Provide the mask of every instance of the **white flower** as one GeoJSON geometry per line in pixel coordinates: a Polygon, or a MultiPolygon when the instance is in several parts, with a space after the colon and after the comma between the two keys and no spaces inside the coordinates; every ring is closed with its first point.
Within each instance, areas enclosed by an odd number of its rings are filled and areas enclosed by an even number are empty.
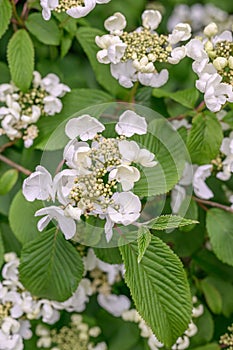
{"type": "Polygon", "coordinates": [[[126,88],[130,88],[134,85],[132,84],[137,81],[137,71],[133,65],[133,61],[131,60],[130,60],[126,62],[122,62],[115,64],[111,64],[110,67],[111,73],[113,77],[119,81],[119,84],[126,88]]]}
{"type": "Polygon", "coordinates": [[[176,344],[172,346],[172,350],[183,350],[188,348],[190,343],[189,338],[186,336],[182,336],[184,337],[179,337],[176,342],[176,344]]]}
{"type": "Polygon", "coordinates": [[[151,10],[147,10],[143,12],[142,17],[142,21],[143,27],[144,27],[153,31],[154,30],[158,27],[162,19],[161,13],[159,11],[151,10]]]}
{"type": "Polygon", "coordinates": [[[60,112],[61,111],[63,106],[61,101],[57,98],[53,96],[47,96],[43,99],[44,105],[44,110],[47,115],[53,115],[60,112]]]}
{"type": "Polygon", "coordinates": [[[40,0],[40,4],[42,8],[42,15],[45,20],[49,20],[51,16],[51,11],[55,9],[59,4],[59,0],[40,0]]]}
{"type": "Polygon", "coordinates": [[[25,198],[29,201],[34,201],[35,199],[42,200],[47,200],[50,196],[52,197],[53,196],[52,185],[52,178],[49,172],[42,166],[36,166],[36,171],[31,174],[28,178],[24,180],[23,187],[23,194],[25,198]]]}
{"type": "Polygon", "coordinates": [[[121,59],[124,55],[127,45],[123,43],[123,42],[118,36],[108,35],[103,35],[102,37],[98,36],[96,36],[95,40],[97,45],[101,48],[103,48],[97,54],[97,58],[100,63],[107,64],[111,62],[111,63],[115,64],[119,63],[121,59]]]}
{"type": "Polygon", "coordinates": [[[125,165],[121,164],[123,165],[119,165],[116,169],[113,169],[109,174],[109,179],[110,181],[114,179],[121,183],[123,191],[127,191],[133,188],[134,186],[134,182],[137,182],[140,178],[140,173],[138,169],[132,166],[125,165]]]}
{"type": "Polygon", "coordinates": [[[148,344],[151,350],[157,350],[162,347],[164,346],[161,342],[160,343],[154,334],[150,336],[148,340],[148,344]]]}
{"type": "Polygon", "coordinates": [[[40,216],[45,215],[43,218],[39,220],[37,226],[39,231],[41,231],[48,225],[51,220],[55,219],[58,223],[59,227],[64,234],[64,235],[67,240],[72,238],[75,235],[76,231],[76,226],[75,221],[71,218],[66,216],[64,210],[58,207],[54,206],[50,206],[50,207],[43,208],[39,210],[35,213],[35,216],[40,216]]]}
{"type": "Polygon", "coordinates": [[[217,23],[212,22],[211,23],[207,25],[204,29],[204,31],[203,31],[206,36],[211,37],[217,34],[218,32],[218,28],[216,24],[217,23]]]}
{"type": "Polygon", "coordinates": [[[185,188],[179,185],[175,185],[171,192],[171,203],[170,203],[172,210],[172,212],[176,214],[179,213],[179,208],[180,210],[181,205],[185,199],[186,197],[186,192],[185,188]]]}
{"type": "Polygon", "coordinates": [[[182,58],[183,59],[186,55],[186,47],[184,46],[180,46],[182,47],[177,47],[172,50],[171,53],[171,57],[168,57],[168,62],[172,64],[176,64],[180,62],[182,58]]]}
{"type": "Polygon", "coordinates": [[[192,317],[196,318],[201,316],[204,312],[204,308],[202,304],[201,304],[197,306],[195,306],[192,310],[192,317]]]}
{"type": "Polygon", "coordinates": [[[97,300],[100,306],[106,310],[111,314],[116,317],[118,317],[122,315],[122,313],[130,308],[130,304],[131,304],[130,300],[124,295],[114,295],[116,294],[105,295],[100,293],[97,297],[97,300]]]}
{"type": "Polygon", "coordinates": [[[125,28],[127,23],[126,20],[125,16],[120,13],[121,12],[116,12],[106,20],[105,19],[104,25],[106,29],[111,33],[109,34],[120,35],[123,33],[123,29],[125,28]]]}
{"type": "Polygon", "coordinates": [[[138,79],[141,84],[146,86],[150,86],[156,88],[163,86],[168,80],[169,75],[167,69],[162,69],[159,73],[155,72],[151,73],[145,73],[139,72],[138,75],[138,79]]]}
{"type": "Polygon", "coordinates": [[[170,34],[168,39],[170,43],[171,44],[173,45],[178,43],[180,41],[184,41],[188,40],[191,36],[191,28],[189,24],[187,23],[180,23],[176,25],[172,32],[172,34],[170,34]]]}
{"type": "Polygon", "coordinates": [[[186,44],[187,56],[191,58],[196,61],[200,62],[204,59],[208,59],[208,56],[205,50],[204,49],[204,45],[202,41],[198,39],[192,39],[186,44]]]}
{"type": "Polygon", "coordinates": [[[54,178],[53,183],[53,195],[54,197],[56,193],[58,199],[61,204],[66,205],[70,202],[69,196],[70,192],[74,185],[74,181],[78,174],[78,171],[74,169],[65,169],[57,174],[54,178]]]}
{"type": "Polygon", "coordinates": [[[127,137],[130,137],[135,134],[141,135],[146,134],[147,130],[147,124],[145,118],[138,115],[134,112],[130,110],[126,110],[119,118],[119,120],[115,128],[116,132],[120,135],[123,135],[127,137]]]}
{"type": "Polygon", "coordinates": [[[1,84],[0,87],[0,100],[1,102],[5,102],[6,100],[6,96],[13,93],[14,91],[14,86],[13,88],[12,84],[1,84]]]}
{"type": "Polygon", "coordinates": [[[225,181],[229,180],[232,174],[233,170],[233,132],[231,132],[229,136],[229,137],[223,139],[220,149],[220,151],[227,157],[222,161],[223,170],[217,173],[216,177],[223,181],[225,181]]]}
{"type": "Polygon", "coordinates": [[[41,87],[50,94],[55,97],[62,97],[68,92],[70,92],[70,88],[67,85],[60,83],[60,80],[58,76],[52,73],[50,73],[41,80],[41,87]]]}
{"type": "Polygon", "coordinates": [[[213,197],[214,195],[213,193],[207,185],[206,186],[205,180],[211,175],[212,165],[208,165],[210,164],[206,165],[203,165],[198,167],[194,174],[193,181],[193,185],[195,194],[199,197],[203,199],[209,199],[213,197]]]}
{"type": "Polygon", "coordinates": [[[90,148],[87,142],[79,142],[75,139],[69,142],[66,146],[64,150],[63,157],[66,161],[66,164],[70,167],[78,170],[78,173],[81,175],[89,174],[90,172],[91,160],[89,156],[90,148]]]}
{"type": "Polygon", "coordinates": [[[104,125],[100,123],[97,119],[94,118],[89,115],[83,115],[77,118],[70,119],[66,125],[65,130],[67,136],[71,139],[78,137],[83,141],[86,141],[94,138],[97,134],[97,133],[101,132],[105,129],[104,125]]]}
{"type": "Polygon", "coordinates": [[[122,157],[123,162],[130,164],[131,162],[138,163],[145,167],[153,167],[159,163],[154,160],[155,157],[154,154],[150,152],[146,149],[141,149],[135,141],[131,141],[123,140],[118,143],[120,153],[122,157]]]}
{"type": "Polygon", "coordinates": [[[189,337],[191,337],[195,335],[198,331],[198,329],[196,325],[191,321],[189,325],[187,330],[184,332],[186,336],[187,335],[189,337]]]}
{"type": "Polygon", "coordinates": [[[70,9],[66,11],[67,14],[74,18],[80,18],[86,16],[89,12],[93,10],[96,4],[96,1],[94,0],[84,0],[84,6],[71,7],[70,9]]]}

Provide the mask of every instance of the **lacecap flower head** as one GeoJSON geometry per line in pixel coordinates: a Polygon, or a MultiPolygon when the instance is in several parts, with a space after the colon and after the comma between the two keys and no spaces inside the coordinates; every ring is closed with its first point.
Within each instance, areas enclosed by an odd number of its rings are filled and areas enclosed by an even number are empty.
{"type": "Polygon", "coordinates": [[[85,16],[95,8],[96,4],[103,4],[107,3],[112,0],[40,0],[40,4],[42,8],[42,15],[45,20],[49,20],[51,16],[51,12],[54,11],[58,13],[63,12],[65,12],[70,16],[74,18],[80,18],[85,16]]]}
{"type": "Polygon", "coordinates": [[[191,35],[191,27],[186,23],[180,23],[176,25],[171,34],[167,35],[162,34],[160,35],[155,31],[161,22],[162,17],[159,11],[147,10],[142,13],[142,27],[138,28],[132,32],[123,31],[127,24],[126,19],[123,14],[117,12],[106,20],[104,24],[106,28],[111,34],[96,37],[96,43],[101,49],[97,54],[97,60],[101,63],[106,64],[110,64],[111,73],[113,77],[117,79],[121,85],[130,89],[137,80],[143,85],[155,87],[159,87],[165,84],[168,79],[168,70],[164,69],[160,70],[157,65],[163,63],[177,64],[185,57],[186,53],[185,46],[176,46],[179,42],[188,40],[191,35]]]}
{"type": "Polygon", "coordinates": [[[136,134],[141,135],[147,134],[147,124],[145,118],[138,115],[131,110],[127,110],[120,117],[114,129],[119,136],[115,138],[106,138],[102,134],[106,127],[96,119],[88,115],[83,115],[77,118],[70,119],[66,125],[65,130],[66,134],[70,139],[64,150],[63,155],[67,168],[57,173],[53,179],[47,170],[41,166],[24,181],[23,188],[23,194],[27,200],[32,201],[36,199],[43,200],[50,199],[54,204],[57,199],[60,205],[54,205],[40,209],[34,215],[44,217],[38,221],[38,228],[41,232],[52,219],[56,219],[61,230],[67,239],[74,237],[76,230],[76,221],[80,221],[82,217],[97,216],[105,221],[105,231],[107,242],[111,239],[113,233],[112,229],[115,224],[120,224],[126,226],[132,224],[139,218],[141,210],[141,203],[139,197],[132,192],[135,183],[140,180],[141,173],[138,168],[143,167],[154,167],[157,163],[154,159],[154,155],[146,149],[142,148],[134,141],[126,139],[136,134]]]}
{"type": "Polygon", "coordinates": [[[24,146],[28,148],[32,145],[34,140],[38,135],[39,130],[35,124],[41,116],[51,116],[61,111],[63,106],[60,97],[64,96],[70,89],[68,86],[61,83],[57,75],[50,73],[42,79],[39,72],[35,71],[34,73],[34,77],[31,88],[25,93],[19,90],[13,83],[0,85],[0,100],[4,105],[0,109],[0,135],[7,135],[11,141],[22,137],[24,141],[24,146]]]}

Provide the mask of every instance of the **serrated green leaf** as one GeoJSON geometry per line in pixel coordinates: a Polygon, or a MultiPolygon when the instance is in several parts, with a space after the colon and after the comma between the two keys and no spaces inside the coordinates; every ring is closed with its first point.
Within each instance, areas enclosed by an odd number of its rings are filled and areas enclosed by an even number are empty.
{"type": "Polygon", "coordinates": [[[76,290],[83,274],[83,263],[78,251],[74,248],[70,242],[66,241],[62,233],[60,232],[56,232],[56,228],[43,233],[36,239],[26,244],[25,245],[22,250],[19,269],[20,279],[26,289],[27,289],[34,295],[42,298],[46,298],[59,301],[61,302],[67,300],[76,290]]]}
{"type": "Polygon", "coordinates": [[[7,56],[12,80],[18,88],[24,92],[26,92],[30,86],[33,77],[34,63],[34,51],[33,44],[29,35],[25,29],[21,29],[14,33],[9,42],[7,49],[7,56]]]}
{"type": "Polygon", "coordinates": [[[188,282],[185,272],[179,259],[166,244],[156,237],[152,237],[151,243],[147,249],[140,264],[137,263],[138,255],[138,251],[137,242],[132,242],[127,245],[120,247],[126,269],[125,278],[126,282],[130,289],[134,302],[139,313],[150,327],[157,338],[169,348],[175,343],[177,338],[186,330],[191,317],[191,313],[192,305],[188,282]]]}
{"type": "Polygon", "coordinates": [[[4,62],[0,62],[0,73],[1,71],[0,78],[0,83],[5,83],[10,81],[10,74],[9,69],[6,63],[4,62]]]}
{"type": "Polygon", "coordinates": [[[124,96],[128,94],[128,90],[120,86],[116,79],[111,76],[110,69],[109,65],[102,64],[97,61],[96,54],[100,49],[95,43],[95,37],[99,35],[100,36],[106,34],[99,29],[82,27],[77,30],[76,37],[83,49],[87,55],[93,69],[95,73],[98,83],[109,92],[116,96],[124,96]]]}
{"type": "Polygon", "coordinates": [[[141,226],[142,227],[139,227],[137,243],[138,241],[138,263],[140,263],[151,241],[151,236],[152,238],[150,231],[145,227],[141,226]]]}
{"type": "Polygon", "coordinates": [[[50,21],[45,21],[40,13],[33,13],[29,15],[27,20],[26,20],[25,24],[30,33],[34,35],[38,40],[44,44],[49,45],[59,45],[61,36],[61,34],[56,22],[54,19],[50,19],[50,21]]]}
{"type": "Polygon", "coordinates": [[[0,177],[0,195],[4,195],[11,191],[11,190],[14,186],[17,181],[18,177],[18,171],[15,169],[11,169],[7,171],[0,177]]]}
{"type": "Polygon", "coordinates": [[[23,244],[37,238],[40,234],[37,228],[37,223],[39,218],[34,216],[35,212],[41,208],[42,208],[43,204],[41,201],[28,202],[24,197],[21,191],[19,191],[13,200],[10,208],[9,215],[9,220],[11,228],[18,240],[23,244]]]}
{"type": "Polygon", "coordinates": [[[183,218],[179,216],[173,215],[163,215],[159,217],[154,219],[144,224],[148,227],[155,230],[167,230],[180,227],[191,225],[197,223],[198,223],[198,221],[190,219],[183,218]]]}
{"type": "Polygon", "coordinates": [[[0,0],[0,39],[6,31],[10,23],[11,18],[12,14],[12,7],[9,0],[0,0]]]}
{"type": "Polygon", "coordinates": [[[211,311],[215,314],[220,314],[222,310],[222,299],[220,294],[218,291],[208,280],[205,279],[201,281],[201,287],[205,297],[207,303],[211,311]]]}
{"type": "Polygon", "coordinates": [[[199,96],[199,93],[197,89],[193,88],[175,92],[169,92],[159,88],[153,89],[153,93],[152,91],[153,96],[160,98],[162,97],[169,98],[188,108],[194,108],[199,96]]]}
{"type": "Polygon", "coordinates": [[[198,165],[208,164],[218,155],[222,140],[223,136],[222,128],[214,113],[203,113],[196,116],[193,120],[193,124],[188,136],[187,142],[187,146],[193,163],[200,164],[198,165]]]}
{"type": "Polygon", "coordinates": [[[217,257],[223,262],[233,266],[233,256],[232,252],[233,246],[233,214],[229,213],[217,208],[214,208],[209,210],[208,209],[206,222],[208,234],[209,235],[212,248],[217,257]]]}
{"type": "Polygon", "coordinates": [[[93,248],[96,256],[101,260],[109,264],[122,264],[122,258],[118,247],[113,247],[115,248],[93,248]]]}

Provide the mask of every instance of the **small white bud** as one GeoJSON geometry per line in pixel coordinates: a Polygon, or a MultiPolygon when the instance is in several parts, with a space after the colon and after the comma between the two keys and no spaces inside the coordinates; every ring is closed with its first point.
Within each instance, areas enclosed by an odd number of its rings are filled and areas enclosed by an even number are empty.
{"type": "Polygon", "coordinates": [[[213,62],[214,67],[218,70],[222,70],[223,69],[227,66],[228,62],[228,60],[224,57],[217,57],[213,62]]]}
{"type": "Polygon", "coordinates": [[[218,32],[218,28],[216,24],[216,23],[213,22],[211,23],[204,28],[204,34],[209,37],[211,37],[217,34],[218,32]]]}
{"type": "Polygon", "coordinates": [[[207,52],[212,51],[213,51],[214,47],[211,41],[209,39],[205,44],[205,49],[207,52]]]}
{"type": "Polygon", "coordinates": [[[228,60],[228,64],[230,69],[233,69],[233,56],[230,56],[228,60]]]}

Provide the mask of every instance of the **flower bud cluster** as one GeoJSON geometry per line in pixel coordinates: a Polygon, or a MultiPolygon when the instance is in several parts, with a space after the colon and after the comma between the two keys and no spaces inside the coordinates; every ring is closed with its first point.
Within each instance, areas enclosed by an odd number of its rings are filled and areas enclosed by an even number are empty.
{"type": "Polygon", "coordinates": [[[134,82],[138,81],[143,85],[155,87],[159,87],[165,84],[168,79],[168,73],[167,69],[162,69],[159,73],[157,63],[166,63],[175,64],[179,63],[181,59],[185,57],[186,51],[184,46],[178,47],[175,45],[180,42],[189,39],[191,35],[191,28],[189,24],[181,23],[177,24],[170,35],[158,34],[155,30],[160,24],[162,17],[159,11],[147,10],[142,13],[142,27],[139,28],[132,32],[128,32],[124,31],[127,23],[124,15],[119,12],[116,13],[105,21],[105,27],[111,34],[96,37],[96,43],[101,49],[97,54],[97,58],[100,63],[106,64],[110,63],[111,73],[119,82],[123,86],[127,88],[132,87],[134,82]]]}
{"type": "Polygon", "coordinates": [[[59,97],[65,96],[64,95],[71,90],[68,86],[61,84],[59,78],[54,74],[49,74],[42,79],[39,73],[35,71],[34,73],[34,77],[31,88],[25,93],[19,90],[13,83],[0,85],[0,100],[4,105],[0,109],[0,118],[1,124],[0,131],[0,135],[7,135],[11,141],[19,138],[23,138],[25,147],[30,147],[33,143],[34,140],[38,135],[39,130],[35,124],[41,116],[51,116],[62,111],[62,103],[59,97]]]}
{"type": "Polygon", "coordinates": [[[143,135],[147,133],[147,124],[145,118],[138,115],[134,111],[127,110],[120,117],[115,129],[119,136],[115,138],[107,138],[102,135],[105,126],[96,119],[88,115],[85,115],[69,120],[65,129],[66,135],[71,139],[64,149],[63,157],[68,168],[61,171],[53,179],[44,167],[38,166],[35,173],[31,174],[29,178],[25,180],[23,187],[23,193],[27,200],[32,201],[36,199],[57,201],[61,204],[57,206],[53,205],[39,210],[35,214],[36,216],[45,215],[47,219],[43,218],[38,222],[38,230],[43,230],[47,225],[49,221],[55,218],[67,240],[71,238],[76,234],[76,221],[80,221],[83,217],[96,216],[106,220],[105,231],[107,242],[112,238],[114,224],[120,224],[127,226],[135,222],[140,217],[141,205],[140,198],[131,192],[135,183],[140,180],[141,174],[138,168],[143,167],[154,167],[157,163],[154,159],[154,155],[146,149],[142,148],[134,141],[126,140],[134,134],[143,135]]]}

